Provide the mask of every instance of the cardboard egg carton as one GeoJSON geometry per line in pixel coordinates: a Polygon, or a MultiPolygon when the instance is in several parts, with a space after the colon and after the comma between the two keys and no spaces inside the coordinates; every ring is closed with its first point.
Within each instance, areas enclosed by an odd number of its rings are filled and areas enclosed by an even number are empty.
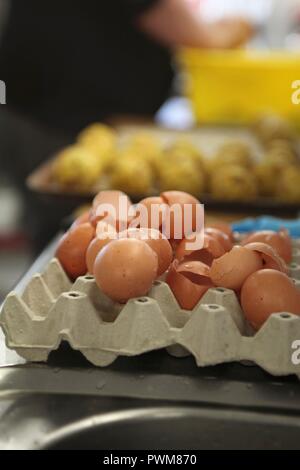
{"type": "MultiPolygon", "coordinates": [[[[295,374],[300,378],[300,365],[292,364],[293,342],[300,340],[300,317],[284,312],[272,315],[259,332],[255,333],[247,323],[235,293],[229,289],[213,288],[207,292],[193,311],[185,311],[180,308],[168,285],[162,281],[155,281],[147,297],[130,300],[126,305],[115,304],[99,290],[93,277],[88,275],[77,279],[72,285],[57,259],[53,259],[42,274],[35,274],[20,297],[14,291],[8,295],[3,305],[0,316],[0,323],[5,333],[7,346],[29,361],[46,361],[50,352],[58,348],[62,341],[67,341],[73,349],[79,350],[94,365],[104,367],[114,362],[118,356],[135,356],[154,350],[166,348],[170,354],[178,357],[193,354],[199,367],[235,361],[252,361],[270,373],[277,376],[295,374]]],[[[300,241],[295,241],[294,246],[294,261],[291,267],[291,274],[300,291],[300,241]]]]}

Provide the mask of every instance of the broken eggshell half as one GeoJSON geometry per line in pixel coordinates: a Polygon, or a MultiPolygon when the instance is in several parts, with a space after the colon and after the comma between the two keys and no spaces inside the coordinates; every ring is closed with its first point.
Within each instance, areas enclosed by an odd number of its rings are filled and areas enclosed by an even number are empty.
{"type": "Polygon", "coordinates": [[[167,274],[166,281],[173,293],[180,307],[186,310],[193,310],[203,296],[213,285],[210,279],[209,272],[209,267],[203,263],[196,261],[191,262],[187,261],[181,263],[177,260],[174,260],[167,274]]]}

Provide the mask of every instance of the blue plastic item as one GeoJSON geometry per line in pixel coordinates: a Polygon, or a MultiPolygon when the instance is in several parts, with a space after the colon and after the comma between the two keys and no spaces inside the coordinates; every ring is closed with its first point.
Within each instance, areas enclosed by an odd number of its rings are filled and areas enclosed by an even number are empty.
{"type": "Polygon", "coordinates": [[[289,220],[279,219],[274,217],[268,216],[263,216],[256,218],[250,218],[244,219],[233,224],[232,225],[233,230],[239,232],[244,233],[261,230],[268,230],[277,231],[285,227],[293,238],[300,238],[300,219],[294,220],[289,220]]]}

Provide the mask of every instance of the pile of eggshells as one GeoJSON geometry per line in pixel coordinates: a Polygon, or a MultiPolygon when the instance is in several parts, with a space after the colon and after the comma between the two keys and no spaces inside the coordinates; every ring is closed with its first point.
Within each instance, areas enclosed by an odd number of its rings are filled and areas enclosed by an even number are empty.
{"type": "MultiPolygon", "coordinates": [[[[237,244],[230,226],[221,222],[207,226],[204,231],[204,242],[201,249],[190,250],[191,237],[176,240],[172,239],[172,226],[170,231],[171,235],[168,240],[157,228],[151,228],[151,208],[153,204],[179,204],[184,218],[185,204],[195,206],[201,203],[189,194],[176,191],[165,192],[158,197],[149,197],[140,202],[147,208],[148,216],[147,227],[128,228],[119,232],[122,221],[118,219],[119,198],[125,196],[129,208],[133,208],[130,199],[120,191],[102,191],[94,199],[92,208],[77,219],[60,241],[56,255],[64,269],[72,280],[87,273],[94,275],[98,287],[113,301],[125,304],[129,299],[147,295],[155,280],[162,279],[169,285],[181,309],[192,310],[211,287],[221,287],[231,289],[235,291],[247,319],[254,329],[258,330],[272,313],[287,312],[300,315],[300,293],[292,279],[288,276],[289,270],[288,266],[292,260],[292,243],[288,233],[284,229],[278,232],[264,231],[252,233],[237,244]],[[97,206],[109,203],[116,208],[116,230],[111,230],[103,216],[97,216],[97,206]]],[[[158,221],[162,225],[163,213],[158,221]]]]}

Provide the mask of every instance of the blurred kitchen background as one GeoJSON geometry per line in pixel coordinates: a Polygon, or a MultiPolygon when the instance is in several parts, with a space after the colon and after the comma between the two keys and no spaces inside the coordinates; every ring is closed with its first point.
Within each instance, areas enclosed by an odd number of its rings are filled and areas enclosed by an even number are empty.
{"type": "MultiPolygon", "coordinates": [[[[190,3],[196,15],[201,14],[209,21],[211,21],[235,14],[248,18],[255,24],[256,32],[248,47],[267,49],[278,49],[300,51],[300,0],[199,0],[185,0],[190,3]]],[[[22,195],[2,169],[2,155],[0,154],[0,294],[0,301],[6,295],[39,252],[59,227],[52,227],[50,232],[42,235],[38,240],[34,239],[27,225],[33,223],[28,218],[28,214],[24,212],[23,199],[22,195]]],[[[188,101],[180,96],[180,80],[176,80],[174,87],[174,95],[159,112],[156,118],[158,123],[176,127],[192,126],[193,122],[193,116],[188,101]]],[[[9,13],[10,0],[0,0],[0,43],[3,29],[9,13]]],[[[23,146],[23,141],[18,144],[23,146]]]]}

